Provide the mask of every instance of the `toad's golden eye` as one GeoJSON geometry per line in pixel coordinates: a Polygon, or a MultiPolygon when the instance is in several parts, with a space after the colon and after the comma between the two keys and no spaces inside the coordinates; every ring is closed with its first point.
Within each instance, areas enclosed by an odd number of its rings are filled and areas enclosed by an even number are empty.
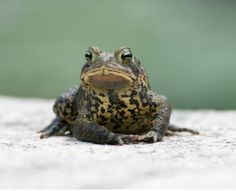
{"type": "Polygon", "coordinates": [[[124,49],[121,55],[122,61],[125,63],[127,63],[132,61],[132,54],[130,50],[128,49],[124,49]]]}
{"type": "Polygon", "coordinates": [[[102,53],[101,49],[100,49],[96,47],[89,47],[89,48],[85,53],[85,57],[88,63],[89,62],[90,64],[94,63],[94,62],[98,56],[102,53]]]}
{"type": "Polygon", "coordinates": [[[86,51],[85,56],[85,57],[87,61],[91,61],[93,56],[92,52],[93,51],[90,50],[86,51]]]}

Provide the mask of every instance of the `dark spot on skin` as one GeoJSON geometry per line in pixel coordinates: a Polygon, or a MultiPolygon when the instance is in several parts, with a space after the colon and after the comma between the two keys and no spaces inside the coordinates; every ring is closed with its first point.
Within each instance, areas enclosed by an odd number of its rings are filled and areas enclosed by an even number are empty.
{"type": "Polygon", "coordinates": [[[127,108],[127,106],[124,101],[120,101],[118,105],[119,105],[119,108],[127,108]]]}
{"type": "Polygon", "coordinates": [[[142,102],[142,106],[144,107],[148,106],[148,103],[146,102],[142,102]]]}
{"type": "Polygon", "coordinates": [[[156,108],[152,108],[151,111],[151,112],[155,112],[156,110],[156,108]]]}
{"type": "Polygon", "coordinates": [[[105,113],[105,110],[102,106],[101,111],[103,113],[105,113]]]}
{"type": "Polygon", "coordinates": [[[125,116],[125,111],[123,109],[120,113],[121,117],[125,118],[123,117],[125,117],[124,114],[125,116]]]}
{"type": "Polygon", "coordinates": [[[97,102],[93,105],[97,108],[98,108],[100,104],[97,102]]]}
{"type": "Polygon", "coordinates": [[[90,117],[89,113],[88,115],[87,113],[86,118],[89,119],[90,117]]]}
{"type": "MultiPolygon", "coordinates": [[[[108,105],[107,113],[108,112],[109,113],[113,113],[113,109],[114,110],[112,105],[108,105]]],[[[114,107],[115,107],[115,106],[114,105],[114,107]]]]}
{"type": "Polygon", "coordinates": [[[105,97],[105,94],[101,93],[97,94],[102,97],[105,97]]]}
{"type": "Polygon", "coordinates": [[[131,93],[130,102],[130,104],[135,105],[137,106],[135,107],[139,107],[139,103],[138,100],[134,99],[134,96],[138,94],[134,91],[131,93]]]}
{"type": "Polygon", "coordinates": [[[113,128],[116,130],[120,128],[120,125],[116,124],[115,125],[113,128]]]}
{"type": "Polygon", "coordinates": [[[96,100],[94,101],[101,104],[103,104],[102,100],[101,100],[97,97],[96,96],[92,96],[92,99],[96,100]]]}
{"type": "Polygon", "coordinates": [[[134,116],[135,115],[135,111],[132,109],[128,109],[129,112],[134,116]]]}
{"type": "Polygon", "coordinates": [[[103,116],[102,115],[100,116],[99,117],[101,121],[101,122],[105,122],[106,124],[107,119],[103,116]]]}

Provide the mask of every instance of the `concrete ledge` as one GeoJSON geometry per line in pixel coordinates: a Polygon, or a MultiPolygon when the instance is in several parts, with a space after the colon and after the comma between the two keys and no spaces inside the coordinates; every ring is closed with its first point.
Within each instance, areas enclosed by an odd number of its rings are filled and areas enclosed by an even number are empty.
{"type": "Polygon", "coordinates": [[[201,135],[197,136],[193,136],[186,134],[173,137],[166,137],[162,142],[154,144],[143,144],[120,146],[97,145],[93,144],[80,142],[73,138],[67,137],[54,137],[44,140],[40,140],[36,131],[47,125],[54,116],[51,109],[53,101],[40,100],[34,99],[19,99],[7,97],[0,97],[0,188],[176,188],[236,188],[236,111],[216,111],[206,110],[190,111],[174,110],[171,121],[173,123],[183,126],[191,127],[200,131],[201,135]]]}

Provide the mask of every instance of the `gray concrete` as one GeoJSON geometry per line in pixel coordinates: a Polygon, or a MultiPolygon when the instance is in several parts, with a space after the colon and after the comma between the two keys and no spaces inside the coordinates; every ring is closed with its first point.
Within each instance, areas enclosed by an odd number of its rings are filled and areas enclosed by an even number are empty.
{"type": "Polygon", "coordinates": [[[36,131],[47,125],[54,116],[51,110],[53,101],[26,99],[20,99],[5,97],[0,97],[0,188],[236,188],[236,115],[236,111],[188,111],[174,110],[171,121],[179,125],[184,126],[191,127],[200,131],[201,135],[197,136],[193,136],[186,134],[173,137],[167,137],[161,142],[154,144],[144,144],[117,146],[99,145],[81,142],[71,137],[54,137],[44,140],[40,140],[36,131]]]}

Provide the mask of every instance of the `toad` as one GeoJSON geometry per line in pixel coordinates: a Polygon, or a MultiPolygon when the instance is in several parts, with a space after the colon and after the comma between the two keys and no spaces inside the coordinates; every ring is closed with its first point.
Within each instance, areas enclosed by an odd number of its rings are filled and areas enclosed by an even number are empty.
{"type": "Polygon", "coordinates": [[[198,134],[198,132],[191,129],[178,127],[169,124],[171,113],[171,106],[166,97],[158,94],[151,90],[147,74],[140,62],[133,54],[130,48],[126,47],[121,47],[113,53],[105,52],[96,47],[90,47],[85,54],[86,61],[81,71],[80,80],[80,85],[70,88],[66,92],[56,99],[53,110],[56,115],[55,119],[45,128],[41,132],[40,138],[45,138],[56,135],[63,135],[69,131],[74,137],[81,141],[90,142],[101,144],[113,144],[118,145],[142,142],[154,143],[162,140],[163,136],[172,134],[175,132],[189,132],[193,134],[198,134]]]}

